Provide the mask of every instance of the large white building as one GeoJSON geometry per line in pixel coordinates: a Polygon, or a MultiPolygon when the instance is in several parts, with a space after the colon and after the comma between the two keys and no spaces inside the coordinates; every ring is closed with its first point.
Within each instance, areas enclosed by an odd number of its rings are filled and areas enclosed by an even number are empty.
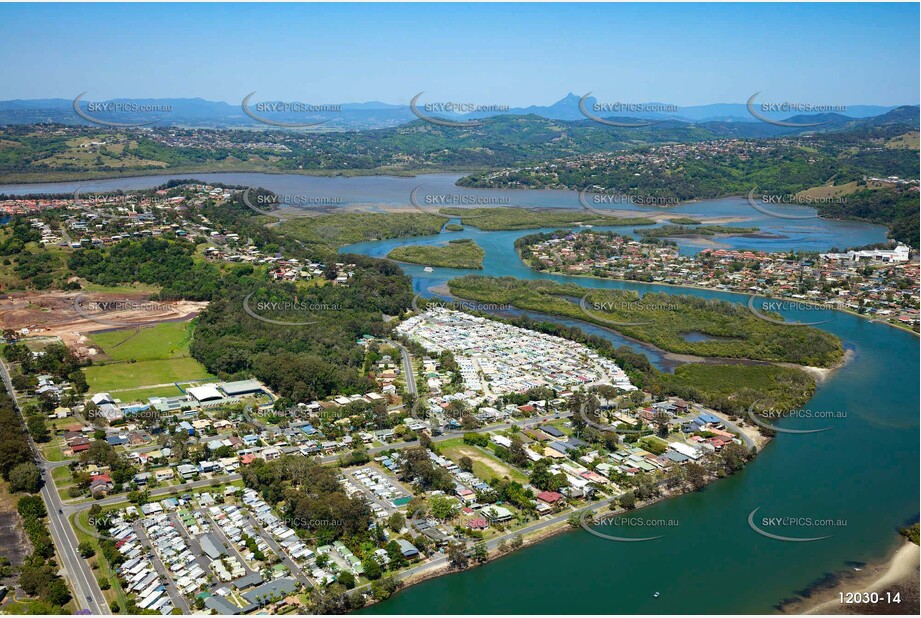
{"type": "Polygon", "coordinates": [[[821,254],[821,258],[832,260],[847,260],[851,261],[872,260],[877,260],[885,262],[905,262],[909,261],[910,255],[910,251],[909,247],[900,244],[894,250],[883,250],[879,249],[869,250],[849,251],[845,253],[825,253],[821,254]]]}

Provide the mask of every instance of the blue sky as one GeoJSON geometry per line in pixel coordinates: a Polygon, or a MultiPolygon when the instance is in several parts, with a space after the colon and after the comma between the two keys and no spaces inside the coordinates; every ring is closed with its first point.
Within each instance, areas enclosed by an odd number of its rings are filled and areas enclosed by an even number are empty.
{"type": "Polygon", "coordinates": [[[566,94],[592,91],[601,100],[632,102],[658,101],[683,105],[744,102],[753,92],[762,91],[764,100],[838,104],[918,104],[919,83],[919,4],[841,4],[339,4],[335,5],[237,4],[170,5],[166,4],[0,4],[0,64],[3,68],[0,99],[71,97],[88,90],[87,99],[196,97],[238,103],[248,92],[257,91],[259,100],[297,100],[318,103],[381,101],[405,104],[418,91],[426,91],[426,99],[517,106],[550,104],[566,94]]]}

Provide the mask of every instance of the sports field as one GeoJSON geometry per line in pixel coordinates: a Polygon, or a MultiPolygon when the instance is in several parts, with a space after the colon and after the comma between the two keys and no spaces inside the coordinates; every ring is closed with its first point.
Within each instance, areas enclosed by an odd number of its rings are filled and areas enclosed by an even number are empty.
{"type": "Polygon", "coordinates": [[[169,384],[175,382],[182,382],[212,377],[199,362],[191,358],[177,358],[175,359],[149,360],[132,363],[124,362],[88,367],[84,369],[91,393],[121,389],[137,389],[169,384]]]}
{"type": "Polygon", "coordinates": [[[91,334],[90,338],[106,354],[101,363],[83,369],[92,393],[115,391],[130,391],[119,393],[118,398],[124,401],[143,400],[150,396],[179,395],[179,390],[172,383],[190,381],[213,377],[188,353],[193,326],[188,322],[168,322],[138,329],[131,328],[91,334]]]}
{"type": "Polygon", "coordinates": [[[155,360],[184,357],[188,357],[192,331],[191,322],[167,322],[148,327],[123,329],[89,334],[89,338],[112,360],[155,360]]]}

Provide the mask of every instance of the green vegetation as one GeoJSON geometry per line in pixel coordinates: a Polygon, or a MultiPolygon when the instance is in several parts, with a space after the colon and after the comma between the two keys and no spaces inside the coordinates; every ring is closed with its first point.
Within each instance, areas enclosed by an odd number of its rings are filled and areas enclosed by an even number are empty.
{"type": "Polygon", "coordinates": [[[470,225],[485,231],[520,230],[581,224],[604,226],[653,225],[655,221],[644,218],[618,218],[596,215],[583,210],[563,209],[550,209],[534,210],[522,208],[495,208],[442,208],[441,213],[459,216],[465,225],[470,225]]]}
{"type": "Polygon", "coordinates": [[[715,236],[713,235],[735,236],[754,233],[760,230],[756,227],[738,227],[714,225],[702,225],[694,227],[688,227],[684,225],[665,225],[657,228],[638,229],[634,231],[644,237],[651,238],[659,238],[690,235],[715,236]]]}
{"type": "MultiPolygon", "coordinates": [[[[679,151],[664,165],[658,157],[663,148],[640,147],[625,155],[612,156],[604,162],[595,157],[577,157],[543,161],[539,164],[474,174],[457,181],[460,186],[499,188],[546,188],[582,190],[587,187],[629,187],[630,194],[677,201],[744,195],[755,188],[763,194],[792,196],[818,188],[827,189],[828,178],[834,178],[834,187],[856,187],[844,200],[818,200],[801,202],[815,207],[821,217],[835,219],[850,219],[888,225],[892,238],[917,247],[919,194],[908,187],[894,186],[869,189],[866,178],[894,176],[907,179],[918,179],[916,139],[899,142],[896,148],[888,147],[892,139],[906,135],[906,129],[917,129],[917,115],[914,109],[904,108],[874,119],[852,122],[841,130],[818,134],[808,139],[754,140],[727,143],[725,148],[694,157],[679,151]]],[[[672,220],[674,224],[690,226],[691,222],[672,220]]],[[[689,145],[691,155],[697,146],[689,145]]]]}
{"type": "MultiPolygon", "coordinates": [[[[2,347],[3,358],[10,363],[17,363],[20,373],[12,378],[14,387],[21,390],[34,388],[37,382],[33,375],[45,373],[71,381],[74,387],[74,394],[64,400],[65,404],[87,390],[87,384],[80,370],[80,361],[62,344],[51,344],[45,347],[41,356],[34,357],[28,347],[18,342],[2,347]]],[[[36,485],[34,473],[37,468],[33,462],[33,453],[21,420],[12,400],[5,388],[0,388],[0,477],[9,482],[13,490],[34,490],[36,485]]],[[[35,403],[24,405],[22,410],[28,432],[37,443],[49,441],[50,433],[44,418],[60,404],[54,397],[38,397],[35,403]]]]}
{"type": "Polygon", "coordinates": [[[908,189],[863,189],[846,196],[846,201],[839,203],[823,203],[816,205],[821,216],[828,218],[857,220],[889,226],[891,238],[918,249],[919,243],[919,193],[908,189]]]}
{"type": "MultiPolygon", "coordinates": [[[[439,126],[419,120],[388,129],[353,131],[312,132],[303,135],[281,130],[261,130],[256,141],[284,143],[286,150],[269,147],[253,147],[254,135],[252,130],[167,127],[144,130],[45,125],[8,125],[0,128],[0,138],[5,146],[0,152],[0,174],[11,181],[59,178],[66,179],[146,173],[217,171],[267,171],[301,173],[400,173],[463,169],[471,170],[594,152],[611,152],[644,143],[697,141],[724,136],[738,136],[739,127],[713,123],[707,126],[675,123],[654,127],[618,129],[583,121],[563,121],[528,115],[485,118],[480,126],[457,128],[439,126]],[[163,142],[172,139],[196,141],[209,147],[179,147],[163,142]],[[106,141],[100,148],[83,145],[93,141],[106,141]]],[[[758,136],[771,131],[770,127],[751,124],[758,136]]]]}
{"type": "Polygon", "coordinates": [[[519,308],[578,319],[613,328],[623,334],[671,352],[703,356],[749,359],[825,367],[833,365],[844,356],[841,341],[829,333],[810,327],[791,328],[761,320],[739,304],[687,295],[649,293],[642,297],[633,291],[610,290],[587,290],[574,284],[469,275],[449,281],[451,293],[462,298],[492,303],[507,303],[519,308]],[[685,340],[681,333],[698,332],[721,339],[692,342],[685,340]],[[587,312],[580,309],[580,300],[584,295],[587,312]]]}
{"type": "Polygon", "coordinates": [[[283,222],[278,226],[279,231],[308,245],[317,245],[333,249],[346,245],[366,241],[384,239],[434,235],[439,233],[444,222],[444,218],[429,214],[401,213],[340,213],[338,214],[299,218],[283,222]]]}
{"type": "Polygon", "coordinates": [[[41,246],[41,236],[25,217],[16,217],[7,225],[0,229],[0,285],[5,289],[28,289],[43,290],[52,288],[63,289],[73,289],[67,282],[68,273],[64,258],[64,250],[56,246],[41,246]]]}
{"type": "Polygon", "coordinates": [[[678,225],[699,225],[703,222],[692,218],[686,217],[678,217],[667,219],[670,223],[678,225]]]}
{"type": "Polygon", "coordinates": [[[916,545],[919,545],[919,527],[919,523],[916,523],[910,526],[899,529],[900,534],[910,541],[916,545]]]}
{"type": "Polygon", "coordinates": [[[660,371],[651,364],[646,356],[626,346],[616,347],[603,337],[587,334],[578,328],[537,320],[527,317],[519,317],[505,322],[521,327],[569,339],[588,346],[614,361],[627,372],[633,384],[657,397],[674,396],[701,403],[724,413],[742,416],[755,401],[766,408],[791,409],[804,404],[815,392],[815,382],[811,376],[799,369],[767,364],[746,365],[728,364],[689,364],[680,366],[674,376],[660,371]]]}
{"type": "Polygon", "coordinates": [[[722,402],[728,401],[737,403],[737,409],[744,409],[756,402],[761,406],[777,409],[790,409],[811,397],[815,390],[815,380],[800,370],[774,365],[727,365],[687,364],[676,368],[674,374],[660,374],[661,385],[669,392],[701,403],[708,406],[719,407],[722,402]]]}
{"type": "Polygon", "coordinates": [[[88,334],[91,341],[103,350],[110,359],[122,361],[134,360],[138,361],[160,359],[177,358],[189,356],[189,346],[192,336],[192,327],[190,322],[165,322],[157,325],[88,334]]]}
{"type": "Polygon", "coordinates": [[[143,386],[183,382],[214,377],[195,358],[173,358],[135,362],[125,362],[96,365],[85,368],[84,372],[92,393],[122,389],[131,389],[143,386]]]}
{"type": "Polygon", "coordinates": [[[450,223],[446,225],[445,224],[444,229],[447,231],[462,231],[465,229],[462,225],[454,223],[450,223]]]}
{"type": "Polygon", "coordinates": [[[79,276],[97,284],[112,285],[137,282],[162,286],[160,297],[164,299],[182,298],[192,300],[210,300],[217,289],[219,275],[216,267],[195,257],[195,244],[184,240],[163,238],[148,238],[141,241],[123,240],[110,248],[86,248],[73,252],[67,266],[79,276]]]}
{"type": "Polygon", "coordinates": [[[469,458],[472,465],[472,472],[479,478],[487,482],[494,478],[507,478],[520,483],[528,483],[528,476],[522,472],[506,464],[484,448],[464,444],[462,437],[438,443],[438,451],[458,464],[465,457],[469,458]]]}
{"type": "Polygon", "coordinates": [[[60,608],[71,600],[71,595],[65,580],[59,576],[57,564],[54,560],[55,548],[47,524],[48,513],[41,497],[36,495],[27,495],[18,500],[17,509],[34,551],[20,569],[19,584],[25,593],[32,597],[36,597],[46,604],[53,606],[47,613],[56,614],[63,613],[60,608]]]}
{"type": "Polygon", "coordinates": [[[378,535],[383,535],[383,530],[379,528],[370,531],[371,510],[364,500],[349,498],[337,480],[338,472],[334,468],[321,465],[315,460],[302,457],[286,456],[270,462],[258,460],[240,470],[245,486],[257,490],[269,504],[275,505],[284,500],[284,515],[292,522],[291,526],[308,534],[320,545],[339,540],[351,547],[356,547],[378,535]]]}
{"type": "Polygon", "coordinates": [[[124,402],[130,402],[137,401],[146,402],[149,397],[170,397],[179,396],[183,394],[179,387],[174,384],[161,387],[143,388],[123,390],[115,389],[109,390],[114,396],[124,402]]]}
{"type": "Polygon", "coordinates": [[[117,396],[124,401],[145,400],[148,396],[178,395],[181,391],[172,383],[214,378],[197,360],[191,357],[189,348],[192,335],[192,324],[188,322],[167,322],[148,327],[123,329],[92,334],[91,338],[111,361],[94,365],[83,369],[92,392],[120,391],[117,396]],[[143,386],[155,386],[155,388],[137,388],[143,386]]]}
{"type": "Polygon", "coordinates": [[[446,245],[413,245],[394,248],[388,255],[389,258],[399,261],[430,266],[469,269],[482,269],[485,251],[471,239],[450,240],[446,245]]]}

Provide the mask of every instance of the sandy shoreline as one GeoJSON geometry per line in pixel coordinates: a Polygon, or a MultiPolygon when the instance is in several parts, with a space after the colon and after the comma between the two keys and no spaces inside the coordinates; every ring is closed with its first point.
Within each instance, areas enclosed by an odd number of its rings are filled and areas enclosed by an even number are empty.
{"type": "Polygon", "coordinates": [[[793,603],[784,608],[784,613],[808,614],[810,615],[856,613],[868,614],[891,613],[912,615],[918,613],[919,569],[921,565],[921,552],[917,546],[906,539],[886,561],[873,565],[867,565],[859,571],[847,571],[838,583],[817,593],[810,598],[793,603]],[[838,595],[852,593],[875,593],[884,595],[877,604],[842,604],[838,595]],[[884,591],[896,589],[901,595],[900,604],[886,603],[884,591]]]}

